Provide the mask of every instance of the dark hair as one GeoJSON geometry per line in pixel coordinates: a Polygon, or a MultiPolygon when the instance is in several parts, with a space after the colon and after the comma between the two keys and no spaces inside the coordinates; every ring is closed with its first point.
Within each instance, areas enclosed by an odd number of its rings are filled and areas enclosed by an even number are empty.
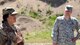
{"type": "Polygon", "coordinates": [[[4,14],[5,10],[5,9],[2,10],[3,14],[2,12],[3,18],[2,16],[3,20],[2,22],[3,24],[6,20],[7,22],[7,19],[9,15],[10,14],[4,14]]]}
{"type": "Polygon", "coordinates": [[[5,14],[7,15],[3,15],[3,19],[2,23],[4,23],[6,21],[7,23],[7,19],[9,15],[10,14],[5,14]]]}
{"type": "Polygon", "coordinates": [[[7,19],[10,14],[15,11],[13,8],[7,8],[6,10],[6,8],[2,10],[3,14],[1,15],[3,15],[3,19],[2,23],[7,22],[7,19]]]}

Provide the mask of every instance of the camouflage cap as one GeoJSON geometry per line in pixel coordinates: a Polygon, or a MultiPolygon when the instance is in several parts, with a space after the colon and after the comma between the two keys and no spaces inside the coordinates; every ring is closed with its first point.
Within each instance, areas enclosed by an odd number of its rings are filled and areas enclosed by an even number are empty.
{"type": "Polygon", "coordinates": [[[13,15],[18,13],[11,7],[7,7],[3,9],[3,15],[13,15]]]}
{"type": "Polygon", "coordinates": [[[72,11],[73,7],[72,5],[66,5],[65,10],[66,11],[72,11]]]}

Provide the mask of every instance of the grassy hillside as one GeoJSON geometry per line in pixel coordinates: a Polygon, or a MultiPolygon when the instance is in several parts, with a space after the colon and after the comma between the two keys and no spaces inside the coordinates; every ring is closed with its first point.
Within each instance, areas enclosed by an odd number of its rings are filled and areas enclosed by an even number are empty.
{"type": "MultiPolygon", "coordinates": [[[[14,1],[6,0],[0,0],[0,23],[2,21],[1,17],[2,19],[2,9],[6,7],[14,7],[12,8],[17,9],[15,10],[19,12],[19,14],[17,16],[17,20],[16,24],[22,29],[22,33],[24,37],[25,42],[30,43],[36,43],[34,42],[39,43],[49,43],[50,42],[51,44],[52,40],[51,37],[51,33],[55,20],[57,16],[62,15],[63,15],[65,6],[65,5],[69,4],[74,6],[72,7],[74,7],[72,16],[74,16],[79,19],[80,19],[80,4],[79,6],[80,2],[79,0],[68,0],[62,1],[64,0],[61,1],[55,0],[59,2],[55,3],[52,3],[56,1],[50,0],[12,0],[14,1]],[[1,4],[2,1],[3,4],[1,4]]],[[[77,41],[77,45],[79,45],[79,43],[80,41],[77,41]]]]}

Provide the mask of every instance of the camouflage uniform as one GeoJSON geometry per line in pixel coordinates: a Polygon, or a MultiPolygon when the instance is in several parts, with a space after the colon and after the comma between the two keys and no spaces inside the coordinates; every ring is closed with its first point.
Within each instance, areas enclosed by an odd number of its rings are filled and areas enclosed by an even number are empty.
{"type": "Polygon", "coordinates": [[[76,43],[72,41],[72,38],[74,38],[74,33],[75,29],[77,32],[77,36],[75,37],[79,38],[80,34],[78,33],[79,31],[78,20],[77,22],[76,18],[72,17],[68,20],[65,19],[64,16],[60,16],[62,17],[57,17],[56,21],[55,22],[54,27],[52,31],[52,35],[51,35],[54,42],[58,43],[58,45],[75,45],[76,43]]]}
{"type": "Polygon", "coordinates": [[[4,23],[0,26],[0,45],[18,45],[17,42],[17,40],[15,32],[19,32],[18,31],[17,29],[19,29],[14,26],[16,25],[8,26],[10,25],[6,22],[4,23]]]}
{"type": "MultiPolygon", "coordinates": [[[[13,25],[9,25],[7,17],[8,19],[9,15],[12,16],[14,16],[18,14],[18,12],[17,12],[11,7],[7,7],[3,9],[2,12],[3,18],[2,25],[0,27],[0,45],[21,45],[19,44],[23,45],[24,45],[24,44],[23,40],[22,35],[19,30],[20,30],[17,26],[13,25]]],[[[16,19],[15,17],[14,21],[16,19]]]]}
{"type": "Polygon", "coordinates": [[[0,45],[5,45],[4,42],[5,42],[7,38],[5,33],[2,29],[2,26],[0,24],[0,45]]]}

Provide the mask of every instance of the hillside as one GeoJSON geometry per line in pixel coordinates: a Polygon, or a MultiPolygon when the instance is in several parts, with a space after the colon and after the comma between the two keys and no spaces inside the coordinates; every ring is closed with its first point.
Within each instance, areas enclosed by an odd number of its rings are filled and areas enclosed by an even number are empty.
{"type": "MultiPolygon", "coordinates": [[[[49,0],[32,0],[31,2],[30,0],[1,0],[0,2],[2,2],[3,1],[5,3],[1,5],[0,5],[0,18],[2,15],[1,13],[2,13],[2,9],[6,7],[14,7],[16,10],[21,13],[26,13],[26,14],[21,14],[21,15],[28,15],[28,13],[29,11],[34,11],[34,12],[37,12],[42,15],[41,16],[44,16],[45,19],[45,16],[47,16],[48,15],[49,16],[49,15],[61,14],[64,13],[64,7],[65,7],[65,5],[70,4],[70,5],[73,5],[74,8],[74,10],[73,10],[73,16],[77,17],[77,16],[79,16],[80,14],[79,13],[80,13],[80,8],[79,7],[80,7],[79,3],[80,4],[80,1],[79,0],[69,0],[70,1],[64,2],[64,0],[63,1],[61,0],[61,1],[56,0],[56,1],[54,0],[54,1],[51,0],[49,1],[49,0]],[[54,2],[57,2],[53,4],[60,5],[56,7],[52,6],[52,4],[54,2]],[[61,3],[61,5],[58,4],[58,3],[61,3]],[[61,1],[63,2],[61,3],[61,1]],[[48,4],[51,3],[51,4],[48,4]],[[62,4],[62,3],[64,3],[62,4]],[[26,10],[26,11],[25,11],[26,10]],[[49,13],[50,13],[50,14],[49,13]]],[[[27,18],[30,18],[26,16],[27,18]]],[[[24,22],[24,21],[21,21],[24,22]]],[[[31,20],[32,20],[32,19],[31,20]]],[[[38,22],[39,22],[39,21],[38,22]]]]}
{"type": "Polygon", "coordinates": [[[6,7],[14,7],[12,8],[17,9],[15,10],[19,12],[19,14],[17,16],[17,22],[14,24],[17,24],[21,29],[25,39],[28,40],[26,42],[49,42],[50,41],[51,43],[51,39],[50,35],[53,24],[56,18],[56,15],[62,15],[64,12],[65,5],[69,5],[67,4],[73,5],[74,9],[72,15],[73,16],[79,19],[80,19],[80,7],[79,3],[80,5],[80,0],[0,0],[0,24],[2,20],[2,9],[6,7]],[[41,35],[39,36],[36,36],[36,34],[39,35],[41,35]],[[39,38],[40,39],[36,39],[37,38],[35,37],[39,38]],[[33,40],[35,39],[37,40],[35,41],[33,40]],[[44,35],[47,34],[46,36],[44,35]],[[42,36],[43,37],[39,37],[41,36],[42,36]],[[50,40],[47,40],[48,39],[50,40]],[[38,41],[39,40],[41,41],[38,41]]]}

